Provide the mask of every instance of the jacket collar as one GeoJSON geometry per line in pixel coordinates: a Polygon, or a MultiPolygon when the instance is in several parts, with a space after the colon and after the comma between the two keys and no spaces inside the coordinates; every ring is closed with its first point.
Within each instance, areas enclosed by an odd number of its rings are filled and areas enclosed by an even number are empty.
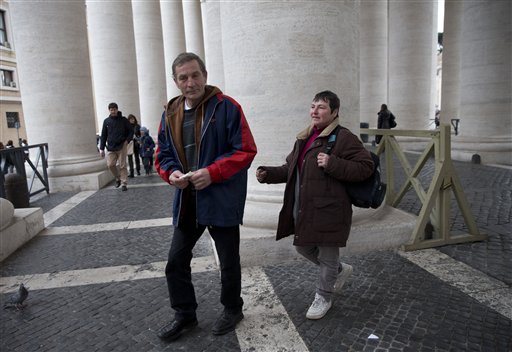
{"type": "MultiPolygon", "coordinates": [[[[170,133],[180,160],[184,168],[184,171],[188,171],[182,136],[182,129],[184,117],[184,109],[185,97],[181,95],[170,100],[167,106],[165,124],[166,132],[170,133]]],[[[197,151],[199,150],[201,138],[200,139],[202,128],[203,118],[207,103],[213,97],[222,93],[220,89],[214,86],[207,85],[205,88],[205,93],[200,103],[195,108],[196,119],[195,120],[195,138],[197,151]]]]}
{"type": "MultiPolygon", "coordinates": [[[[339,124],[339,117],[336,117],[320,134],[318,137],[324,137],[329,135],[339,124]]],[[[313,128],[312,124],[306,128],[298,133],[297,135],[297,139],[306,139],[311,135],[313,128]]]]}

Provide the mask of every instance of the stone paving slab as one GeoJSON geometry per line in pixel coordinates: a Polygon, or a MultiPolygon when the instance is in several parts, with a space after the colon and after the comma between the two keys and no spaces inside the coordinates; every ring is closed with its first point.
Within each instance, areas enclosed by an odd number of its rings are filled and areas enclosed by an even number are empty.
{"type": "MultiPolygon", "coordinates": [[[[262,268],[303,341],[310,351],[487,351],[508,352],[512,350],[512,324],[511,320],[392,251],[345,256],[343,260],[353,265],[355,270],[350,283],[341,294],[335,297],[332,310],[320,321],[308,321],[304,315],[313,298],[317,270],[295,254],[286,241],[272,242],[273,248],[265,250],[270,241],[251,238],[241,243],[244,267],[257,266],[262,268]],[[367,339],[373,333],[378,339],[367,339]]],[[[210,334],[211,326],[220,312],[218,271],[193,273],[199,305],[199,327],[174,343],[161,342],[153,331],[172,316],[164,277],[31,291],[25,310],[2,310],[0,320],[0,351],[250,351],[250,336],[245,336],[242,345],[234,332],[218,338],[210,334]]],[[[1,264],[0,275],[4,276],[100,267],[118,264],[140,264],[165,260],[172,235],[170,226],[47,236],[38,236],[1,264]]],[[[489,241],[441,247],[437,250],[509,285],[502,290],[510,291],[512,283],[512,233],[510,225],[512,182],[512,170],[454,162],[479,227],[489,235],[489,241]]],[[[110,186],[92,195],[51,224],[55,226],[84,225],[111,222],[167,218],[171,215],[172,188],[165,186],[157,176],[130,179],[128,193],[110,186]]],[[[33,202],[47,211],[77,194],[59,193],[33,202]]],[[[414,194],[407,194],[399,208],[417,214],[419,202],[414,194]]],[[[193,257],[211,255],[211,243],[207,235],[201,238],[193,257]]],[[[454,212],[452,230],[464,231],[460,212],[454,212]]],[[[427,184],[433,169],[429,167],[421,176],[427,184]]],[[[1,305],[10,294],[1,294],[1,305]]]]}
{"type": "Polygon", "coordinates": [[[155,187],[129,188],[128,192],[122,192],[121,189],[109,188],[96,193],[88,198],[63,216],[51,224],[51,226],[63,226],[105,223],[114,221],[124,221],[171,217],[172,211],[173,192],[172,188],[164,185],[159,187],[157,193],[151,189],[155,187]]]}
{"type": "MultiPolygon", "coordinates": [[[[312,321],[305,318],[305,313],[313,298],[317,269],[304,260],[291,263],[263,266],[264,271],[297,330],[311,352],[339,351],[509,351],[512,347],[512,322],[496,312],[450,286],[393,252],[377,252],[369,255],[353,256],[344,259],[356,268],[349,284],[334,298],[333,307],[322,320],[312,321]],[[377,335],[377,340],[367,339],[372,334],[377,335]]],[[[219,300],[219,277],[217,272],[202,272],[192,274],[199,305],[198,311],[199,327],[173,343],[162,342],[155,335],[155,329],[172,316],[164,278],[119,282],[117,283],[32,291],[23,311],[7,310],[2,313],[1,351],[114,351],[240,351],[236,333],[218,337],[209,332],[221,308],[219,300]]],[[[2,305],[7,295],[1,295],[0,300],[2,305]]]]}
{"type": "MultiPolygon", "coordinates": [[[[452,161],[456,170],[477,225],[480,231],[488,235],[488,241],[446,246],[437,249],[511,286],[512,284],[512,169],[454,161],[452,161]]],[[[421,203],[414,191],[409,190],[397,208],[418,215],[421,208],[421,203]]],[[[467,233],[467,228],[461,213],[453,199],[451,209],[452,233],[462,232],[467,233]]],[[[434,171],[433,159],[429,159],[419,176],[424,187],[428,186],[434,171]]],[[[401,185],[405,178],[397,160],[394,160],[394,170],[397,180],[397,185],[401,185]]],[[[407,153],[409,161],[413,165],[419,156],[415,154],[407,153]]],[[[385,169],[385,163],[381,161],[381,166],[385,169]]]]}
{"type": "Polygon", "coordinates": [[[55,193],[49,193],[51,194],[41,193],[34,197],[34,201],[32,198],[30,201],[30,207],[38,207],[42,208],[43,212],[46,212],[77,194],[78,192],[59,192],[55,193]]]}
{"type": "Polygon", "coordinates": [[[392,252],[378,252],[367,255],[347,257],[346,261],[354,266],[354,273],[350,283],[334,301],[330,312],[321,321],[311,321],[305,318],[305,313],[314,295],[314,283],[317,277],[317,271],[308,263],[297,263],[292,266],[275,266],[265,269],[268,275],[296,327],[311,351],[509,351],[512,347],[512,325],[510,320],[483,305],[392,252]],[[370,333],[378,336],[379,340],[369,340],[370,333]]]}
{"type": "MultiPolygon", "coordinates": [[[[68,288],[32,291],[23,310],[7,310],[3,312],[1,329],[2,333],[0,347],[3,352],[12,351],[145,351],[235,351],[239,350],[235,332],[219,337],[214,337],[210,332],[216,317],[220,312],[221,306],[218,302],[219,290],[219,277],[217,272],[195,273],[194,278],[199,306],[197,314],[201,322],[198,328],[191,332],[187,337],[170,344],[161,341],[155,334],[155,329],[173,317],[168,302],[168,293],[164,278],[158,279],[128,281],[111,284],[92,285],[68,288]]],[[[2,305],[6,295],[2,295],[0,301],[2,305]]]]}
{"type": "MultiPolygon", "coordinates": [[[[152,228],[77,234],[61,236],[38,236],[17,251],[3,262],[0,269],[0,276],[26,275],[31,274],[122,265],[133,264],[142,264],[167,260],[172,237],[172,230],[170,226],[152,228]]],[[[213,250],[208,236],[202,236],[195,247],[193,252],[195,257],[209,256],[213,255],[213,250]]]]}

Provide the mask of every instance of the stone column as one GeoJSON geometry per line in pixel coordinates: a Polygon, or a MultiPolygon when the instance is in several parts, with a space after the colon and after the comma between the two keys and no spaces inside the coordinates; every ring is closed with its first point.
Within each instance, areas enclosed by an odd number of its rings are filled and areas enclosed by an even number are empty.
{"type": "Polygon", "coordinates": [[[161,12],[165,63],[165,74],[167,90],[167,100],[181,93],[174,83],[172,76],[172,63],[177,56],[179,54],[186,51],[185,37],[182,5],[181,1],[160,1],[161,12]]]}
{"type": "Polygon", "coordinates": [[[131,1],[127,0],[101,2],[87,0],[87,18],[91,65],[96,111],[97,131],[101,132],[103,121],[109,114],[107,105],[111,102],[116,102],[125,117],[131,114],[135,115],[140,123],[140,114],[138,84],[133,24],[131,1]]]}
{"type": "Polygon", "coordinates": [[[105,161],[100,158],[96,148],[94,112],[90,66],[87,36],[85,1],[63,2],[31,2],[15,1],[10,4],[16,46],[17,68],[22,95],[28,139],[32,144],[49,143],[49,174],[51,191],[64,190],[98,189],[108,181],[105,161]]]}
{"type": "Polygon", "coordinates": [[[201,3],[204,34],[205,62],[208,74],[208,81],[209,83],[218,87],[223,91],[225,87],[224,81],[224,68],[222,48],[222,35],[220,7],[220,0],[205,0],[201,3]]]}
{"type": "Polygon", "coordinates": [[[389,1],[389,67],[389,94],[388,107],[395,115],[400,129],[427,129],[435,113],[435,72],[436,66],[435,61],[437,37],[437,16],[436,3],[432,1],[413,2],[395,1],[389,1]]]}
{"type": "MultiPolygon", "coordinates": [[[[199,0],[182,0],[183,7],[184,23],[185,27],[186,49],[188,52],[192,52],[204,59],[204,46],[202,22],[201,7],[199,0]]],[[[239,7],[243,5],[238,3],[235,4],[231,3],[231,6],[239,7]]]]}
{"type": "Polygon", "coordinates": [[[151,135],[156,136],[165,103],[167,102],[166,90],[164,54],[162,28],[162,23],[159,0],[152,0],[143,2],[137,1],[132,2],[134,16],[133,17],[137,59],[137,68],[139,84],[139,92],[141,111],[141,124],[148,128],[151,135]]]}
{"type": "Polygon", "coordinates": [[[453,154],[460,159],[469,160],[473,154],[479,154],[483,163],[494,163],[512,165],[512,124],[511,120],[512,110],[512,3],[507,1],[484,1],[480,2],[463,2],[463,34],[461,50],[460,95],[460,114],[461,118],[460,135],[454,138],[452,145],[453,154]]]}
{"type": "Polygon", "coordinates": [[[462,37],[463,2],[456,0],[445,0],[444,28],[443,39],[442,68],[442,84],[441,95],[442,93],[441,106],[440,121],[445,124],[450,124],[450,120],[456,118],[461,118],[460,111],[460,66],[461,60],[460,55],[461,51],[462,37]]]}
{"type": "Polygon", "coordinates": [[[359,26],[360,30],[360,60],[361,122],[369,122],[372,129],[377,127],[377,113],[380,109],[381,104],[388,102],[388,93],[387,88],[388,76],[387,72],[388,64],[388,6],[386,1],[375,2],[371,1],[362,1],[359,26]]]}
{"type": "Polygon", "coordinates": [[[309,108],[315,94],[326,89],[336,92],[342,101],[340,114],[343,125],[348,126],[354,133],[359,134],[359,28],[358,23],[359,9],[357,1],[338,1],[319,4],[312,2],[297,2],[284,6],[279,2],[256,3],[252,2],[237,3],[237,7],[221,1],[221,14],[222,22],[222,31],[226,93],[234,98],[242,105],[258,147],[258,154],[249,172],[249,191],[244,224],[248,227],[268,228],[274,234],[282,198],[283,185],[262,185],[257,182],[254,175],[257,165],[282,165],[293,146],[298,132],[310,124],[309,108]]]}

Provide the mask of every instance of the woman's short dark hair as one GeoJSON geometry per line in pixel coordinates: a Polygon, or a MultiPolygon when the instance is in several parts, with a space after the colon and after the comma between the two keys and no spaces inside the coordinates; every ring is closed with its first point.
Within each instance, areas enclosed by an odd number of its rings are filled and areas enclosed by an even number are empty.
{"type": "Polygon", "coordinates": [[[109,110],[112,108],[118,109],[118,105],[114,102],[113,102],[109,104],[108,107],[109,110]]]}
{"type": "Polygon", "coordinates": [[[184,53],[179,54],[173,62],[172,67],[172,74],[174,79],[175,77],[176,71],[176,67],[184,64],[191,61],[196,60],[198,63],[203,74],[206,74],[206,68],[204,63],[202,59],[197,55],[193,53],[188,52],[184,52],[184,53]]]}
{"type": "Polygon", "coordinates": [[[328,102],[332,113],[335,109],[339,111],[340,105],[340,100],[336,94],[331,91],[327,90],[323,91],[316,94],[313,100],[313,102],[324,101],[324,102],[328,102]]]}

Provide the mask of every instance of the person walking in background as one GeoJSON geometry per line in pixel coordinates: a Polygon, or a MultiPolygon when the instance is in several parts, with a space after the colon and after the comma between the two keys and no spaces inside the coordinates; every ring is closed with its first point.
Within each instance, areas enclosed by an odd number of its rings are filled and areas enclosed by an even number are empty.
{"type": "MultiPolygon", "coordinates": [[[[3,168],[3,173],[5,174],[14,172],[14,161],[11,155],[6,155],[3,168]]],[[[12,140],[8,140],[8,141],[5,146],[4,149],[8,149],[15,148],[12,140]]]]}
{"type": "MultiPolygon", "coordinates": [[[[5,173],[4,170],[5,158],[2,158],[2,156],[0,153],[0,172],[5,173]]],[[[5,148],[4,143],[0,142],[0,150],[6,149],[5,148]]]]}
{"type": "MultiPolygon", "coordinates": [[[[21,143],[21,147],[28,147],[28,144],[27,139],[22,139],[21,143]]],[[[29,152],[28,148],[26,149],[24,149],[24,154],[25,160],[29,159],[29,152]]]]}
{"type": "Polygon", "coordinates": [[[141,138],[140,136],[140,153],[145,171],[146,176],[150,175],[152,171],[153,163],[153,159],[155,144],[153,138],[150,136],[149,131],[145,126],[140,129],[141,138]]]}
{"type": "Polygon", "coordinates": [[[346,182],[357,182],[367,178],[373,173],[373,162],[370,154],[359,139],[346,128],[339,126],[339,115],[340,101],[337,95],[330,91],[324,91],[315,95],[310,108],[311,124],[298,134],[293,149],[282,166],[259,166],[256,171],[256,178],[261,183],[273,184],[286,182],[283,204],[279,217],[277,232],[277,240],[293,234],[297,252],[320,268],[314,300],[306,314],[307,319],[321,319],[332,306],[332,296],[334,292],[339,292],[353,270],[352,266],[341,262],[339,256],[339,247],[345,247],[348,239],[352,220],[352,205],[346,190],[346,182]],[[327,152],[329,138],[336,136],[336,142],[331,150],[327,152]]]}
{"type": "Polygon", "coordinates": [[[127,191],[127,176],[128,176],[126,163],[127,155],[127,145],[133,138],[133,129],[128,121],[118,109],[118,105],[115,103],[110,103],[108,107],[110,114],[104,121],[100,141],[100,154],[102,158],[105,157],[105,146],[107,149],[107,166],[115,178],[115,187],[118,188],[122,185],[122,191],[127,191]],[[119,162],[119,168],[117,165],[119,162]]]}
{"type": "MultiPolygon", "coordinates": [[[[378,121],[377,128],[380,129],[390,129],[396,127],[396,123],[395,118],[391,111],[389,111],[386,104],[382,104],[380,111],[376,114],[378,114],[378,121]]],[[[375,140],[376,144],[379,144],[382,137],[382,135],[376,135],[375,140]]]]}
{"type": "Polygon", "coordinates": [[[241,106],[232,98],[223,94],[219,88],[206,84],[207,72],[203,60],[193,53],[181,53],[172,64],[173,80],[182,94],[170,100],[162,117],[158,133],[158,143],[155,167],[164,181],[176,187],[173,204],[173,218],[174,232],[165,271],[169,292],[171,307],[175,312],[174,319],[159,329],[157,334],[161,339],[173,340],[198,324],[196,315],[197,303],[191,273],[192,249],[207,227],[214,241],[220,262],[221,280],[220,300],[224,309],[212,328],[213,335],[221,335],[233,331],[238,323],[243,319],[241,289],[241,273],[239,249],[240,239],[240,226],[242,222],[247,190],[247,172],[257,152],[256,146],[241,106]]]}
{"type": "Polygon", "coordinates": [[[140,147],[139,140],[141,136],[140,131],[140,126],[138,123],[137,118],[132,114],[128,114],[128,120],[130,124],[133,129],[133,140],[129,143],[128,148],[128,162],[130,171],[128,177],[133,178],[135,174],[135,169],[136,171],[138,176],[140,176],[140,147]],[[135,160],[135,168],[134,167],[134,158],[135,160]]]}

